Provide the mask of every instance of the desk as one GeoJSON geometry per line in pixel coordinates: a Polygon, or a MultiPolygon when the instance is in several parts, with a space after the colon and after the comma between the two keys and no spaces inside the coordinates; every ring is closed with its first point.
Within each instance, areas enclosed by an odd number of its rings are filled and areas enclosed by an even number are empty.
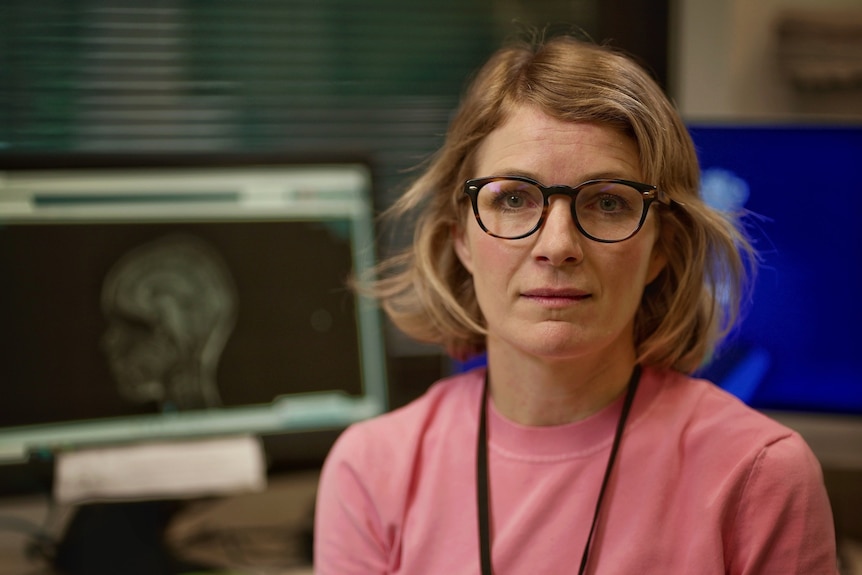
{"type": "Polygon", "coordinates": [[[30,534],[23,529],[45,529],[51,536],[58,536],[65,526],[69,510],[62,510],[49,525],[49,502],[45,496],[22,496],[2,500],[0,507],[0,524],[4,527],[0,534],[0,573],[7,575],[53,575],[53,570],[46,562],[38,559],[27,559],[26,552],[28,543],[32,540],[30,534]]]}
{"type": "MultiPolygon", "coordinates": [[[[166,545],[180,560],[207,566],[213,574],[222,572],[234,575],[313,575],[312,567],[300,559],[302,542],[294,538],[287,543],[272,544],[274,537],[265,537],[266,533],[275,534],[310,535],[311,517],[318,476],[315,470],[272,477],[265,492],[185,502],[174,516],[164,535],[166,545]],[[238,554],[236,544],[243,534],[254,533],[256,537],[251,542],[252,546],[238,554]]],[[[0,572],[4,575],[57,575],[47,560],[27,557],[26,548],[33,539],[23,528],[44,530],[47,535],[59,541],[74,520],[76,508],[52,508],[46,496],[20,496],[0,499],[0,572]]]]}

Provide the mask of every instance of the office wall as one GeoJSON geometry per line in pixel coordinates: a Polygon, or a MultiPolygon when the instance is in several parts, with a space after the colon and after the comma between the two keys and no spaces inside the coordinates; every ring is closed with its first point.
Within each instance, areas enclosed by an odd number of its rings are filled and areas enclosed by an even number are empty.
{"type": "Polygon", "coordinates": [[[862,82],[857,75],[862,55],[862,1],[856,0],[678,0],[671,3],[669,87],[686,118],[696,120],[768,120],[796,118],[842,121],[862,119],[862,82]],[[853,67],[857,76],[827,86],[799,86],[785,66],[787,45],[779,42],[781,21],[789,15],[804,13],[821,22],[818,26],[832,27],[832,38],[838,37],[838,27],[849,37],[854,34],[851,27],[856,27],[856,41],[838,51],[844,63],[853,67]]]}

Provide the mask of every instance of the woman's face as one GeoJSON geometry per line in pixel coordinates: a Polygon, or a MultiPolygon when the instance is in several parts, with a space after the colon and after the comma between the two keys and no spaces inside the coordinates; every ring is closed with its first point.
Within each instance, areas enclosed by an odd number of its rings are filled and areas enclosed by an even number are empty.
{"type": "MultiPolygon", "coordinates": [[[[528,238],[504,241],[484,233],[470,213],[463,230],[456,231],[455,250],[464,267],[472,274],[477,300],[487,322],[489,352],[518,353],[551,360],[590,356],[607,360],[621,359],[634,360],[633,322],[645,287],[659,274],[666,260],[657,250],[658,225],[652,212],[637,235],[620,243],[604,244],[585,238],[577,229],[571,215],[569,197],[553,195],[543,227],[528,238]]],[[[592,178],[616,178],[642,181],[638,149],[633,139],[605,125],[590,123],[574,123],[557,120],[532,107],[522,107],[486,138],[477,152],[475,176],[518,175],[531,177],[547,186],[559,184],[574,186],[592,178]]]]}

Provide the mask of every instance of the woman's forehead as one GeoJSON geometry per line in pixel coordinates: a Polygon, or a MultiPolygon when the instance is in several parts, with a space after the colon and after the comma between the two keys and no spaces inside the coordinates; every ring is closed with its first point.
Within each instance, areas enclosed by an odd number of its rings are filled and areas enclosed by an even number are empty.
{"type": "Polygon", "coordinates": [[[502,124],[490,133],[478,147],[473,167],[478,176],[509,174],[517,174],[542,179],[554,174],[564,178],[580,175],[592,177],[621,177],[636,178],[640,176],[639,152],[635,140],[611,125],[595,122],[576,122],[558,119],[533,106],[524,106],[513,111],[502,124]]]}

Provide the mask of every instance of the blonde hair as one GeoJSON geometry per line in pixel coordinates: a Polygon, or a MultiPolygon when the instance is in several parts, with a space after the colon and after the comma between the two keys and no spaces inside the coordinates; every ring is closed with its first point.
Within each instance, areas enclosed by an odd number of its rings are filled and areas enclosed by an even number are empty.
{"type": "Polygon", "coordinates": [[[405,333],[420,341],[442,345],[451,356],[462,359],[485,350],[485,322],[475,296],[471,277],[458,259],[453,248],[453,230],[466,224],[468,200],[463,193],[463,182],[472,176],[475,152],[483,140],[516,109],[529,104],[556,118],[573,122],[596,122],[624,131],[637,143],[644,181],[657,185],[684,207],[657,210],[661,231],[657,246],[667,257],[667,266],[645,290],[635,321],[635,344],[640,363],[688,372],[695,370],[737,322],[741,303],[747,299],[748,275],[753,272],[756,255],[736,217],[707,207],[699,196],[699,164],[690,136],[677,111],[651,77],[632,59],[612,49],[562,35],[541,42],[512,44],[495,52],[472,81],[449,128],[445,142],[424,171],[386,213],[389,218],[418,212],[412,245],[403,252],[385,260],[376,269],[378,279],[360,288],[379,300],[392,321],[405,333]]]}

